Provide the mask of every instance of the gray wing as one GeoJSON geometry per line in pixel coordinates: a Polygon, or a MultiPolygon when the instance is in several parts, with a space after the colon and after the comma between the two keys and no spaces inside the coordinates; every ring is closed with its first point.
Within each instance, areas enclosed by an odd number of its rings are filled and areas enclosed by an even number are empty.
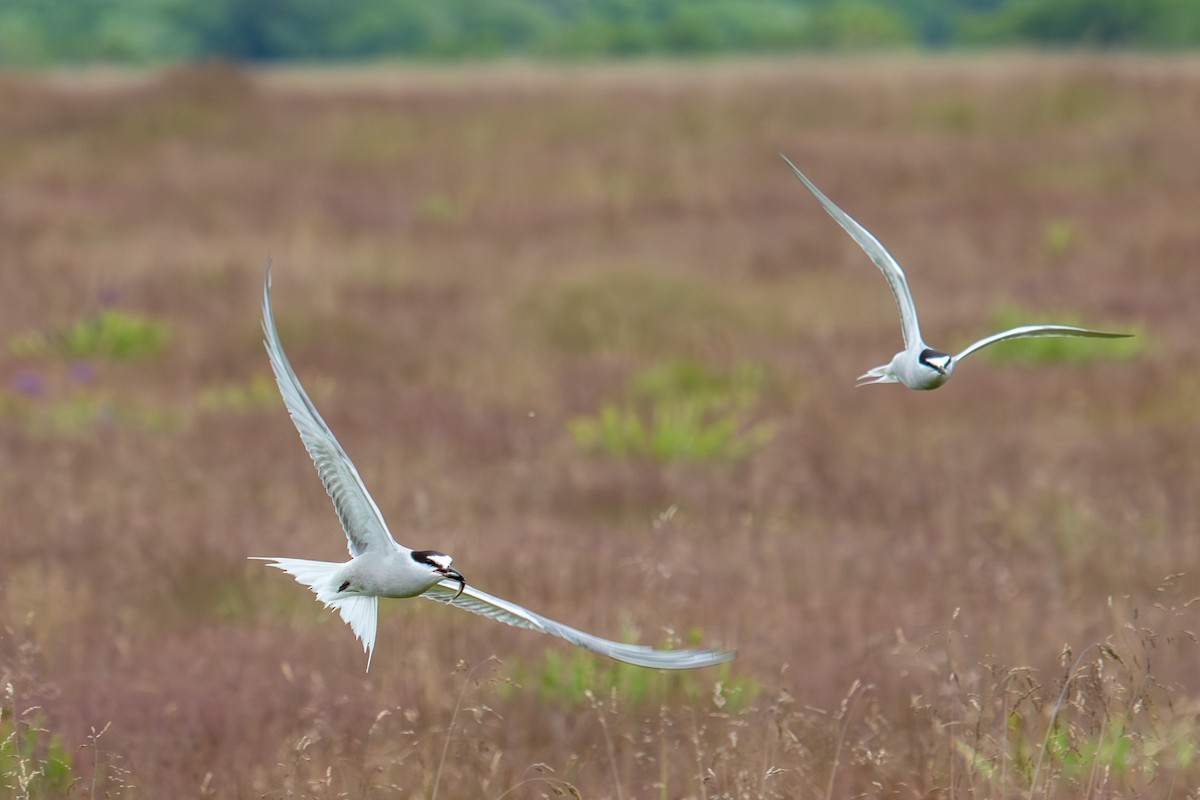
{"type": "Polygon", "coordinates": [[[733,659],[737,653],[708,649],[659,650],[648,646],[615,642],[589,634],[541,616],[517,605],[496,597],[470,586],[463,587],[461,595],[456,598],[459,588],[458,582],[447,580],[426,591],[421,597],[452,605],[507,624],[556,636],[593,652],[624,662],[644,667],[662,669],[686,669],[710,666],[733,659]]]}
{"type": "Polygon", "coordinates": [[[1106,332],[1065,325],[1045,324],[1020,326],[988,336],[975,342],[953,357],[956,362],[976,351],[997,342],[1020,338],[1053,337],[1121,338],[1130,338],[1132,334],[1106,332]]]}
{"type": "Polygon", "coordinates": [[[369,550],[380,552],[399,547],[388,530],[382,515],[366,488],[356,469],[320,415],[295,374],[285,354],[276,329],[270,300],[271,274],[268,266],[264,287],[262,305],[264,342],[277,383],[286,407],[315,466],[320,478],[332,500],[347,537],[350,555],[356,557],[369,550]]]}
{"type": "Polygon", "coordinates": [[[893,293],[899,310],[906,349],[923,346],[914,302],[904,274],[900,266],[874,236],[824,195],[785,155],[780,155],[796,176],[816,198],[824,209],[855,241],[866,253],[883,274],[893,293]]]}

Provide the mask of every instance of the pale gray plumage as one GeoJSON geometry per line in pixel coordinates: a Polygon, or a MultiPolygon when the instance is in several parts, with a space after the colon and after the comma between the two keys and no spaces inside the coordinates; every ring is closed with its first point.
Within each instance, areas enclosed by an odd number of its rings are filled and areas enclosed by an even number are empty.
{"type": "Polygon", "coordinates": [[[873,235],[836,205],[807,178],[787,157],[780,154],[795,175],[813,195],[828,214],[851,236],[883,274],[891,289],[899,309],[905,348],[894,355],[888,364],[874,367],[859,377],[860,384],[899,382],[913,389],[929,390],[939,387],[949,378],[958,362],[975,351],[998,342],[1019,338],[1069,336],[1095,338],[1125,338],[1131,334],[1103,332],[1074,326],[1051,324],[1024,325],[991,335],[973,343],[955,355],[949,355],[928,346],[921,336],[916,309],[904,272],[896,261],[873,235]]]}
{"type": "Polygon", "coordinates": [[[262,304],[263,319],[262,323],[269,360],[286,407],[333,503],[346,535],[350,556],[356,557],[372,549],[382,551],[392,548],[407,550],[395,542],[382,515],[353,464],[333,435],[302,386],[285,355],[274,321],[270,297],[270,272],[268,268],[262,304]]]}
{"type": "Polygon", "coordinates": [[[298,582],[309,587],[326,606],[336,608],[361,641],[368,656],[368,670],[375,641],[379,597],[410,597],[419,595],[515,626],[553,635],[602,655],[640,666],[665,669],[684,669],[708,666],[730,660],[736,654],[714,649],[663,650],[603,639],[555,621],[470,586],[452,566],[450,556],[432,551],[415,551],[398,544],[389,531],[383,517],[353,465],[307,395],[285,355],[275,326],[270,297],[271,275],[268,266],[262,302],[263,326],[267,351],[283,400],[341,520],[352,559],[343,564],[286,558],[260,559],[294,576],[298,582]]]}
{"type": "Polygon", "coordinates": [[[621,643],[601,638],[547,618],[521,607],[468,585],[458,595],[458,587],[447,581],[434,586],[420,596],[449,604],[508,624],[556,636],[581,647],[630,664],[652,668],[684,669],[708,666],[734,658],[735,653],[707,649],[660,650],[642,645],[621,643]]]}

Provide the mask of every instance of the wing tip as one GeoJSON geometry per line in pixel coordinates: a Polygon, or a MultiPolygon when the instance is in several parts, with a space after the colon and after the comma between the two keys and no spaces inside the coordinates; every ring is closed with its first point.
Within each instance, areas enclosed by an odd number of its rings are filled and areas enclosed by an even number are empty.
{"type": "Polygon", "coordinates": [[[1133,333],[1106,331],[1073,325],[1066,325],[1050,324],[1041,326],[1034,325],[1029,327],[1033,330],[1039,329],[1049,332],[1057,332],[1067,335],[1076,335],[1081,337],[1102,338],[1133,338],[1138,335],[1133,333]]]}
{"type": "Polygon", "coordinates": [[[622,662],[647,668],[671,670],[696,669],[714,666],[734,660],[737,656],[737,650],[723,650],[716,648],[659,649],[643,645],[629,644],[617,649],[611,649],[603,654],[622,662]]]}

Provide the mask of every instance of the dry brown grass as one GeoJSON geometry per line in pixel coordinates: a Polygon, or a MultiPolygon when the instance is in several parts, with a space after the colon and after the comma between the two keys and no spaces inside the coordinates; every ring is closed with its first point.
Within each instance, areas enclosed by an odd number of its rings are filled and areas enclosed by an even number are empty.
{"type": "Polygon", "coordinates": [[[1200,63],[1001,56],[980,60],[884,59],[571,68],[243,75],[216,68],[143,76],[8,76],[0,80],[0,343],[33,331],[63,330],[104,305],[169,322],[172,336],[159,357],[90,360],[90,373],[52,355],[0,355],[0,690],[8,685],[0,740],[17,719],[48,731],[18,761],[32,769],[47,751],[72,754],[75,796],[530,798],[575,791],[584,798],[1194,796],[1200,663],[1193,635],[1200,555],[1200,360],[1197,355],[1200,63]],[[266,255],[274,256],[280,330],[294,364],[404,543],[447,550],[475,584],[590,631],[651,641],[700,634],[740,650],[731,671],[669,677],[613,669],[553,641],[425,602],[386,602],[372,673],[350,632],[293,583],[245,556],[343,557],[337,523],[277,397],[242,390],[269,374],[258,331],[258,296],[266,255]],[[974,360],[937,393],[853,385],[900,344],[893,305],[880,276],[778,161],[783,150],[907,264],[928,337],[948,349],[984,333],[1003,304],[1145,332],[1138,358],[1036,366],[974,360]],[[759,363],[770,377],[756,414],[778,425],[773,442],[739,463],[624,462],[580,453],[565,423],[597,408],[641,369],[681,357],[722,368],[759,363]]]}

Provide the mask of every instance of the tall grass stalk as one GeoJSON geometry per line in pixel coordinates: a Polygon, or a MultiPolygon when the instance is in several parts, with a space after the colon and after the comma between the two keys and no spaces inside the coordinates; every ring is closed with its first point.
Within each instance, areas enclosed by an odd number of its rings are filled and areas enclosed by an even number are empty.
{"type": "Polygon", "coordinates": [[[849,722],[850,713],[863,685],[857,677],[852,683],[848,692],[842,701],[837,719],[839,724],[838,729],[838,735],[835,747],[834,755],[826,788],[825,797],[830,800],[834,797],[833,790],[841,761],[841,754],[849,722]]]}
{"type": "Polygon", "coordinates": [[[695,707],[692,704],[689,710],[692,729],[692,741],[701,800],[707,800],[708,796],[707,789],[707,780],[703,760],[703,751],[695,707]]]}
{"type": "Polygon", "coordinates": [[[501,800],[522,787],[542,783],[550,786],[555,795],[568,795],[574,798],[582,798],[578,788],[566,780],[555,778],[538,776],[540,777],[526,778],[515,784],[496,797],[495,800],[501,800]]]}
{"type": "Polygon", "coordinates": [[[1059,714],[1064,704],[1069,689],[1075,678],[1075,674],[1083,664],[1084,658],[1091,650],[1095,649],[1103,656],[1112,653],[1111,647],[1104,643],[1096,642],[1083,649],[1064,676],[1063,684],[1051,713],[1035,767],[1031,776],[1027,800],[1032,800],[1037,789],[1040,772],[1050,740],[1055,730],[1059,714]]]}
{"type": "Polygon", "coordinates": [[[97,797],[98,782],[100,777],[100,766],[99,741],[110,728],[112,722],[108,722],[98,731],[92,727],[87,738],[87,744],[91,747],[92,753],[92,773],[89,790],[89,797],[93,800],[97,797]]]}
{"type": "MultiPolygon", "coordinates": [[[[464,697],[475,672],[482,666],[500,661],[494,656],[492,656],[467,670],[463,680],[463,685],[458,694],[447,730],[435,775],[433,785],[430,796],[430,800],[436,800],[445,763],[451,740],[464,697]]],[[[461,661],[456,671],[461,671],[466,665],[461,661]]]]}
{"type": "MultiPolygon", "coordinates": [[[[603,705],[589,688],[585,694],[597,716],[604,738],[614,789],[618,800],[623,800],[623,792],[613,740],[605,714],[603,705]]],[[[615,688],[610,695],[611,701],[615,706],[616,698],[615,688]]]]}

